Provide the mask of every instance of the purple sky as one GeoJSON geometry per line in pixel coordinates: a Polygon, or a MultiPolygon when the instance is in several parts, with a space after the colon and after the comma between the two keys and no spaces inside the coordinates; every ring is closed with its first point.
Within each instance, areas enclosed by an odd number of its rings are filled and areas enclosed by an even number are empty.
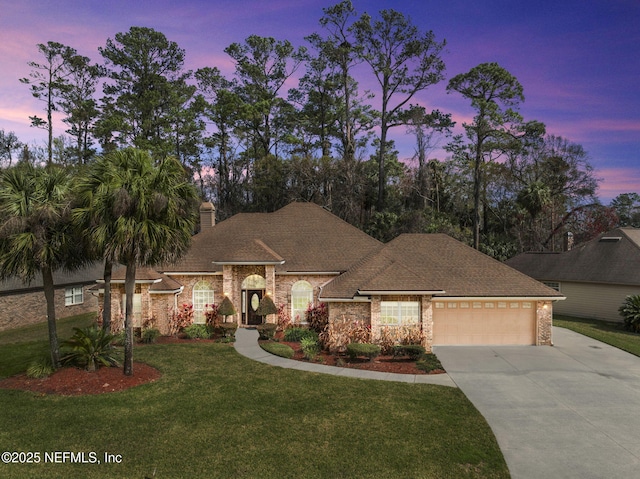
{"type": "MultiPolygon", "coordinates": [[[[605,205],[619,193],[640,192],[640,2],[636,0],[536,0],[532,1],[496,0],[353,0],[357,10],[375,15],[379,10],[393,8],[406,14],[423,30],[432,30],[438,40],[446,39],[446,80],[422,93],[414,102],[451,113],[458,123],[471,119],[473,112],[465,100],[456,95],[446,95],[445,90],[447,79],[480,63],[495,61],[515,75],[523,86],[526,99],[520,110],[526,120],[536,119],[546,124],[548,133],[559,135],[585,147],[598,177],[603,179],[598,194],[605,205]]],[[[241,42],[251,34],[290,40],[294,45],[305,45],[303,37],[321,29],[318,23],[323,8],[338,2],[311,0],[184,0],[180,1],[158,0],[22,0],[4,3],[0,15],[0,129],[15,132],[21,141],[44,143],[44,131],[29,128],[29,115],[43,115],[42,103],[32,98],[27,87],[17,80],[29,74],[28,61],[40,61],[35,44],[56,41],[70,46],[96,61],[102,61],[96,49],[119,32],[126,32],[132,25],[155,28],[186,50],[186,68],[195,69],[206,66],[217,66],[230,77],[234,67],[223,50],[232,42],[241,42]]],[[[393,135],[403,159],[413,155],[411,138],[399,129],[393,135]]],[[[363,80],[360,86],[374,89],[374,84],[363,80]]],[[[64,133],[59,125],[53,135],[64,133]]]]}

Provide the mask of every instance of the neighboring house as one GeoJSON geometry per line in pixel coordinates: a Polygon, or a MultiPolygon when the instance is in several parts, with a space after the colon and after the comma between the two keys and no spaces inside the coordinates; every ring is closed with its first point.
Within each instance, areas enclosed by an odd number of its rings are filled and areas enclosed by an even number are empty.
{"type": "MultiPolygon", "coordinates": [[[[306,307],[324,302],[328,307],[330,321],[360,321],[370,325],[375,338],[383,327],[410,326],[422,328],[427,349],[436,344],[551,344],[551,324],[552,302],[563,298],[560,293],[445,235],[403,235],[386,244],[381,243],[317,205],[309,203],[293,203],[273,213],[241,213],[216,225],[213,205],[206,203],[200,208],[202,231],[194,237],[190,250],[177,264],[156,269],[141,268],[136,280],[135,325],[140,327],[143,320],[153,317],[157,326],[167,333],[170,315],[184,303],[193,305],[196,322],[205,322],[204,313],[208,304],[219,304],[226,294],[235,306],[238,314],[228,319],[247,326],[262,323],[262,318],[254,313],[262,297],[269,293],[277,305],[283,305],[294,320],[304,321],[306,307]]],[[[124,298],[124,267],[113,273],[112,305],[114,318],[122,317],[124,298]]]]}
{"type": "MultiPolygon", "coordinates": [[[[0,331],[46,321],[47,317],[46,304],[41,275],[37,275],[30,284],[26,284],[16,277],[0,283],[0,331]]],[[[96,312],[98,307],[98,297],[89,290],[95,285],[95,278],[102,275],[103,269],[102,264],[95,264],[74,272],[66,272],[58,271],[54,273],[56,315],[58,319],[83,313],[96,312]]]]}
{"type": "Polygon", "coordinates": [[[623,227],[607,232],[592,240],[562,253],[523,253],[507,261],[506,264],[530,276],[559,291],[567,299],[555,307],[555,313],[579,317],[616,321],[623,321],[617,310],[628,295],[640,294],[640,228],[623,227]]]}

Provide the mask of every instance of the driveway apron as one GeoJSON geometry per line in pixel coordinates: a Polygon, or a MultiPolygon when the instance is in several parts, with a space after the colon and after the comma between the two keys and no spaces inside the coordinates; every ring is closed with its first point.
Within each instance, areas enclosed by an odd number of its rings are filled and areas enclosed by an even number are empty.
{"type": "Polygon", "coordinates": [[[566,329],[554,328],[554,347],[516,346],[441,346],[433,348],[452,379],[484,416],[493,430],[514,479],[553,478],[640,478],[640,358],[566,329]]]}

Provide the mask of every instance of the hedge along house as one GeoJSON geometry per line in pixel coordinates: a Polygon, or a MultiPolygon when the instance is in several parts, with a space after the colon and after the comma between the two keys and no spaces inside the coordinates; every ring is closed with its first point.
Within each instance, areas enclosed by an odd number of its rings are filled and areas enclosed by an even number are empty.
{"type": "MultiPolygon", "coordinates": [[[[157,325],[163,332],[168,332],[170,314],[183,304],[193,305],[195,322],[204,322],[207,304],[219,304],[227,295],[238,312],[226,319],[248,327],[260,323],[264,319],[255,313],[263,295],[270,294],[276,305],[283,305],[293,320],[303,321],[306,307],[324,302],[328,307],[330,321],[359,321],[371,326],[374,339],[385,328],[407,326],[422,329],[425,346],[429,349],[436,344],[551,344],[551,324],[552,302],[563,298],[560,293],[445,235],[403,235],[385,245],[317,205],[309,203],[293,203],[273,213],[241,213],[216,225],[214,206],[206,202],[200,209],[202,230],[194,238],[189,252],[177,264],[156,269],[142,268],[136,280],[136,313],[140,324],[145,318],[154,317],[157,325]]],[[[124,271],[120,270],[114,274],[113,314],[122,315],[124,271]]],[[[275,314],[268,321],[276,321],[275,314]]]]}

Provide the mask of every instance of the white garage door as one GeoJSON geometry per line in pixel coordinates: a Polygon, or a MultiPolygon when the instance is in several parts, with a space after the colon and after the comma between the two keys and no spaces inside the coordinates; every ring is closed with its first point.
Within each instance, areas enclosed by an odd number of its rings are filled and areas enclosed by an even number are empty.
{"type": "Polygon", "coordinates": [[[434,301],[433,316],[433,345],[526,345],[535,344],[535,302],[512,301],[434,301]]]}

